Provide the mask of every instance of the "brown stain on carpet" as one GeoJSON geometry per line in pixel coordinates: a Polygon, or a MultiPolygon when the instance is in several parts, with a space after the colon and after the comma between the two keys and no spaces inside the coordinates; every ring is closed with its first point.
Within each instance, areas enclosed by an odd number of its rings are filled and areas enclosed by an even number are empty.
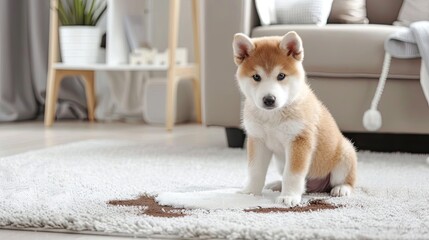
{"type": "MultiPolygon", "coordinates": [[[[171,206],[163,206],[156,202],[154,196],[147,196],[143,195],[135,199],[123,200],[112,200],[108,202],[108,204],[118,206],[125,206],[148,207],[144,210],[143,214],[156,217],[166,217],[164,218],[183,217],[188,214],[183,213],[184,208],[175,208],[171,206]]],[[[335,209],[339,207],[328,203],[321,200],[314,200],[310,201],[308,205],[304,206],[289,208],[262,208],[248,209],[244,210],[245,212],[262,213],[270,213],[303,212],[307,212],[325,210],[335,209]]]]}
{"type": "Polygon", "coordinates": [[[245,212],[266,213],[291,212],[299,212],[297,213],[303,212],[307,212],[325,210],[335,209],[339,207],[334,205],[333,205],[323,201],[324,200],[312,200],[314,201],[310,201],[308,205],[295,207],[291,208],[264,208],[248,209],[244,210],[245,212]]]}
{"type": "Polygon", "coordinates": [[[175,208],[171,206],[166,206],[160,205],[155,201],[154,197],[148,196],[143,195],[136,199],[124,200],[112,200],[107,203],[111,205],[122,206],[130,206],[147,207],[147,209],[145,209],[143,213],[146,215],[157,217],[164,217],[168,218],[177,217],[182,217],[187,215],[182,212],[185,209],[181,208],[175,208]]]}

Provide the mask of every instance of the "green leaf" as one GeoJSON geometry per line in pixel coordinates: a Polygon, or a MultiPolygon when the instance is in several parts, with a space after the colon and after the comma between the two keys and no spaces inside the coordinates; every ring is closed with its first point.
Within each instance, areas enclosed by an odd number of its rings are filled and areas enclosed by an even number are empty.
{"type": "Polygon", "coordinates": [[[74,0],[74,2],[76,10],[76,17],[75,15],[76,21],[76,25],[82,25],[82,0],[74,0]]]}
{"type": "Polygon", "coordinates": [[[61,24],[64,25],[70,25],[69,21],[67,17],[67,15],[64,11],[63,9],[58,9],[59,16],[58,14],[61,24]]]}
{"type": "Polygon", "coordinates": [[[93,26],[97,25],[98,22],[101,18],[105,12],[107,8],[107,5],[105,5],[101,12],[100,12],[96,18],[93,23],[93,26]]]}
{"type": "Polygon", "coordinates": [[[78,24],[79,12],[79,0],[75,0],[73,1],[74,5],[74,21],[76,25],[78,24]]]}
{"type": "Polygon", "coordinates": [[[92,0],[90,8],[88,12],[88,16],[87,16],[85,24],[88,25],[93,25],[91,24],[93,20],[94,12],[95,0],[92,0]]]}
{"type": "Polygon", "coordinates": [[[84,25],[84,14],[85,16],[84,9],[85,9],[84,2],[81,0],[79,0],[80,4],[79,9],[79,23],[80,25],[84,25]]]}
{"type": "Polygon", "coordinates": [[[88,12],[88,14],[93,15],[93,12],[95,4],[95,0],[92,0],[90,8],[88,12]]]}
{"type": "Polygon", "coordinates": [[[86,2],[88,1],[84,0],[82,2],[82,21],[83,25],[85,25],[86,17],[86,10],[85,12],[86,8],[86,2]]]}
{"type": "Polygon", "coordinates": [[[58,16],[60,21],[62,25],[69,25],[69,23],[66,12],[65,13],[64,7],[61,0],[60,2],[59,0],[58,10],[57,8],[58,12],[58,16]]]}

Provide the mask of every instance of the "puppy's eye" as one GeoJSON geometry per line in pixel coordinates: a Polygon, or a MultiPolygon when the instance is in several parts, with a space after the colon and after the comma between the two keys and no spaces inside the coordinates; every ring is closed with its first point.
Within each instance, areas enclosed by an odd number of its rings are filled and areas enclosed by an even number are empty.
{"type": "Polygon", "coordinates": [[[254,80],[258,82],[262,80],[261,79],[260,75],[256,74],[252,76],[254,80]]]}
{"type": "Polygon", "coordinates": [[[282,80],[287,76],[283,73],[279,73],[277,77],[277,80],[281,81],[282,80]]]}

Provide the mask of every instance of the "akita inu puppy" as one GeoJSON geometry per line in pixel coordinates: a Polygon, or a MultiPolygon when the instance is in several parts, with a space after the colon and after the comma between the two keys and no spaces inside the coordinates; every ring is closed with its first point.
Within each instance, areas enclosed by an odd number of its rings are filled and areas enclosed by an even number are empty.
{"type": "Polygon", "coordinates": [[[330,191],[331,196],[346,196],[350,194],[355,184],[357,157],[355,149],[351,142],[343,136],[333,118],[324,105],[319,101],[306,82],[306,74],[302,64],[304,56],[303,42],[296,32],[290,32],[282,37],[268,37],[251,39],[245,35],[239,33],[234,36],[233,44],[234,60],[238,68],[236,74],[239,87],[245,97],[244,109],[242,115],[243,124],[248,137],[247,142],[248,164],[248,179],[242,193],[259,195],[264,187],[267,169],[273,155],[279,170],[283,180],[265,186],[269,189],[282,191],[276,202],[291,207],[298,205],[301,201],[302,194],[306,192],[325,192],[330,191]]]}

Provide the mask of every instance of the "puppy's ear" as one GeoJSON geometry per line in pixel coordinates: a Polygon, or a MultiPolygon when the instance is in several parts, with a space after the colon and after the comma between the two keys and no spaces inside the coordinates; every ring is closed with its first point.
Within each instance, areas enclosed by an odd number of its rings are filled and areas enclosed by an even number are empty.
{"type": "Polygon", "coordinates": [[[255,47],[250,38],[246,36],[247,35],[240,33],[238,33],[234,35],[233,45],[234,59],[234,63],[235,61],[236,65],[240,65],[243,62],[245,58],[249,57],[255,47]]]}
{"type": "Polygon", "coordinates": [[[304,56],[304,52],[301,38],[299,36],[296,32],[292,31],[284,35],[279,45],[280,48],[284,50],[287,54],[287,56],[290,56],[294,58],[299,61],[302,61],[304,56]]]}

